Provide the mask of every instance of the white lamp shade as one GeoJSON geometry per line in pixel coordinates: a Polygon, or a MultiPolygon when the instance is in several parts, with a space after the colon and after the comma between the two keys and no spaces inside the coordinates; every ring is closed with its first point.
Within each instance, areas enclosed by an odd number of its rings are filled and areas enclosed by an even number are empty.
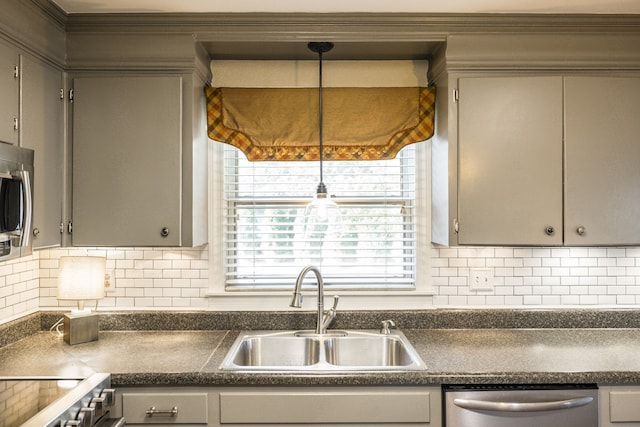
{"type": "Polygon", "coordinates": [[[97,300],[103,298],[105,293],[104,289],[106,266],[106,259],[103,257],[75,256],[77,257],[61,257],[59,261],[59,274],[57,299],[62,300],[97,300]]]}

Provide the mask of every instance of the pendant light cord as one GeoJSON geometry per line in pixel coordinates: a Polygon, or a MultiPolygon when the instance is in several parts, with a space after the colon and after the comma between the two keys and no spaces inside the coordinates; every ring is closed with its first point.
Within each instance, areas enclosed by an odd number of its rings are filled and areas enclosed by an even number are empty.
{"type": "Polygon", "coordinates": [[[323,53],[321,49],[318,53],[319,57],[319,121],[319,150],[320,180],[320,184],[323,185],[323,160],[324,156],[323,135],[323,75],[322,71],[323,63],[322,57],[323,53]]]}
{"type": "Polygon", "coordinates": [[[327,192],[326,187],[323,181],[323,168],[324,154],[323,131],[323,74],[322,70],[323,62],[323,53],[330,51],[334,45],[330,42],[308,42],[308,48],[312,51],[318,53],[319,61],[319,108],[318,120],[319,130],[319,154],[320,176],[320,181],[317,192],[319,196],[321,194],[325,197],[327,192]]]}

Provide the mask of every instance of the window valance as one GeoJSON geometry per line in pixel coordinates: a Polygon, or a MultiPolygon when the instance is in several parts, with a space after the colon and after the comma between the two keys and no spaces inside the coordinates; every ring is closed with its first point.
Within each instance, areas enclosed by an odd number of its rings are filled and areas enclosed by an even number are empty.
{"type": "MultiPolygon", "coordinates": [[[[250,161],[272,161],[319,160],[318,109],[318,88],[220,88],[206,87],[208,135],[211,139],[230,144],[240,149],[250,161]]],[[[324,160],[373,160],[394,158],[404,146],[431,138],[434,131],[435,103],[436,87],[415,87],[377,88],[323,88],[323,130],[324,160]]]]}

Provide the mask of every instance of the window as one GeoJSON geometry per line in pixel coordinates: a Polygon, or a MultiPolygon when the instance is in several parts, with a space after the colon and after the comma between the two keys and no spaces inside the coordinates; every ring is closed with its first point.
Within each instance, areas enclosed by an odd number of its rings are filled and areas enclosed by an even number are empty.
{"type": "MultiPolygon", "coordinates": [[[[321,268],[327,289],[341,290],[337,294],[377,295],[406,294],[412,290],[412,296],[431,296],[431,289],[427,281],[430,262],[430,251],[427,207],[429,183],[427,143],[414,144],[405,148],[395,160],[351,162],[323,162],[324,182],[340,209],[342,217],[340,230],[330,230],[323,238],[323,245],[303,233],[301,225],[305,207],[315,193],[319,180],[319,162],[248,162],[242,153],[225,144],[212,143],[210,161],[211,216],[210,224],[211,296],[235,298],[234,307],[267,309],[269,297],[289,293],[299,272],[305,265],[314,264],[321,268]],[[250,295],[258,296],[254,305],[239,300],[250,295]]],[[[280,295],[276,310],[289,308],[280,295]]],[[[383,307],[393,307],[388,298],[383,307]]],[[[418,308],[412,304],[398,308],[418,308]]],[[[216,307],[227,307],[218,301],[216,307]]],[[[368,299],[367,307],[374,308],[368,299]]]]}
{"type": "MultiPolygon", "coordinates": [[[[319,180],[319,164],[310,162],[276,163],[270,165],[261,162],[249,163],[225,144],[211,141],[209,145],[209,272],[208,307],[215,310],[287,310],[295,279],[302,268],[309,263],[318,264],[331,294],[341,295],[339,310],[419,309],[433,307],[433,291],[430,278],[431,252],[430,205],[431,174],[430,167],[431,142],[415,143],[397,160],[379,164],[367,162],[323,163],[325,185],[341,207],[343,219],[339,232],[325,237],[326,246],[318,246],[318,241],[304,236],[299,227],[300,215],[315,193],[319,180]],[[276,167],[277,173],[265,168],[276,167]]],[[[317,87],[317,61],[233,61],[215,60],[211,65],[215,87],[317,87]],[[254,71],[257,66],[262,71],[258,76],[254,71]]],[[[427,61],[327,61],[327,87],[426,87],[427,61]]],[[[308,291],[303,304],[304,309],[315,309],[314,292],[308,291]]],[[[311,274],[308,286],[315,285],[311,274]]]]}
{"type": "Polygon", "coordinates": [[[404,149],[396,159],[379,161],[339,161],[323,162],[324,180],[333,199],[338,205],[341,216],[341,223],[308,233],[303,228],[305,208],[314,193],[319,180],[319,162],[250,162],[235,148],[226,145],[224,152],[224,178],[226,207],[225,248],[227,288],[278,288],[284,283],[289,287],[303,266],[313,264],[321,268],[326,287],[346,289],[413,287],[415,279],[415,226],[414,222],[415,182],[415,150],[411,146],[404,149]]]}

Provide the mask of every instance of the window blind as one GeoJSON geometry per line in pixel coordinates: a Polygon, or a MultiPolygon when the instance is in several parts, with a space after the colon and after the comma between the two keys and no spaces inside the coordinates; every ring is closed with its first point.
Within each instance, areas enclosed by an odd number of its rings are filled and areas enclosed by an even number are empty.
{"type": "Polygon", "coordinates": [[[230,146],[224,146],[224,170],[225,218],[224,235],[226,288],[230,290],[289,289],[303,266],[313,263],[321,268],[326,287],[338,289],[366,289],[413,288],[415,279],[416,240],[415,231],[415,146],[405,147],[395,159],[363,162],[345,161],[323,162],[324,181],[334,201],[338,204],[342,218],[340,227],[326,231],[321,241],[304,235],[302,224],[305,206],[313,198],[319,179],[319,162],[249,162],[239,150],[230,146]]]}

